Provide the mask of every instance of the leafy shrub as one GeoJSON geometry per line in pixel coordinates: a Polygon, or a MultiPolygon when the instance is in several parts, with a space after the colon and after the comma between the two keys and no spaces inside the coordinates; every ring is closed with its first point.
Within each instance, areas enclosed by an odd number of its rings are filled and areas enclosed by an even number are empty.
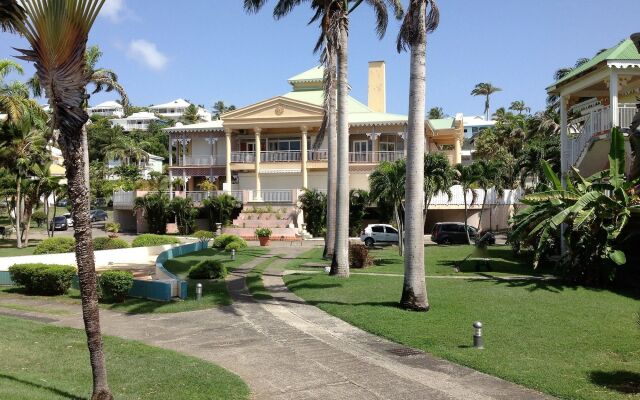
{"type": "Polygon", "coordinates": [[[224,249],[230,242],[237,241],[245,241],[239,237],[239,236],[231,234],[222,234],[215,238],[213,245],[214,248],[224,249]]]}
{"type": "Polygon", "coordinates": [[[121,225],[119,223],[115,222],[109,222],[105,224],[105,231],[114,234],[116,234],[120,232],[121,225]]]}
{"type": "Polygon", "coordinates": [[[196,232],[192,235],[195,237],[201,242],[205,244],[207,244],[210,240],[215,238],[215,233],[213,232],[202,230],[200,230],[196,232]]]}
{"type": "Polygon", "coordinates": [[[33,212],[31,217],[36,224],[39,229],[46,221],[47,221],[48,217],[46,213],[41,210],[37,210],[33,212]]]}
{"type": "Polygon", "coordinates": [[[66,253],[73,252],[75,247],[75,239],[70,237],[54,237],[45,239],[37,245],[34,251],[34,255],[51,254],[66,253]]]}
{"type": "Polygon", "coordinates": [[[267,237],[267,238],[271,237],[272,233],[272,230],[268,228],[264,227],[260,227],[262,228],[257,228],[255,231],[256,236],[261,237],[267,237]]]}
{"type": "Polygon", "coordinates": [[[220,223],[224,226],[230,225],[232,221],[232,217],[235,212],[242,207],[241,203],[232,196],[227,194],[224,194],[203,200],[202,204],[206,214],[208,215],[209,227],[210,230],[216,230],[216,223],[220,223]]]}
{"type": "Polygon", "coordinates": [[[179,240],[174,237],[165,235],[149,234],[144,234],[135,238],[132,243],[131,247],[146,247],[166,245],[173,244],[179,244],[179,240]]]}
{"type": "Polygon", "coordinates": [[[180,234],[187,235],[193,232],[195,225],[195,220],[199,210],[195,207],[191,198],[186,198],[176,197],[169,203],[169,208],[175,216],[178,228],[180,234]]]}
{"type": "Polygon", "coordinates": [[[107,250],[128,248],[131,246],[127,242],[122,239],[116,238],[102,237],[94,238],[93,242],[94,246],[94,250],[107,250]]]}
{"type": "Polygon", "coordinates": [[[235,250],[237,251],[248,246],[247,245],[246,241],[244,241],[244,239],[238,239],[240,240],[233,241],[229,243],[225,246],[225,251],[231,252],[229,251],[235,250]]]}
{"type": "Polygon", "coordinates": [[[129,271],[124,271],[115,270],[111,271],[106,271],[101,274],[99,280],[100,287],[104,296],[117,302],[122,302],[125,300],[128,293],[133,286],[133,274],[129,271]]]}
{"type": "Polygon", "coordinates": [[[326,216],[327,198],[326,194],[320,192],[316,189],[309,190],[304,188],[303,193],[299,198],[299,202],[301,203],[301,208],[304,213],[307,231],[316,237],[322,236],[323,229],[326,227],[326,216]]]}
{"type": "Polygon", "coordinates": [[[191,267],[188,273],[188,277],[191,279],[218,279],[223,278],[227,275],[227,271],[225,266],[221,262],[217,260],[203,260],[191,267]]]}
{"type": "Polygon", "coordinates": [[[363,244],[351,244],[349,251],[349,260],[350,268],[365,268],[369,267],[373,265],[373,258],[369,254],[369,249],[363,244]]]}
{"type": "Polygon", "coordinates": [[[150,232],[157,234],[166,234],[166,224],[171,213],[170,206],[170,200],[167,194],[161,193],[152,193],[147,195],[144,197],[139,197],[135,199],[135,203],[134,210],[137,212],[142,212],[148,223],[150,232]]]}
{"type": "Polygon", "coordinates": [[[32,264],[16,264],[9,268],[11,279],[18,285],[24,287],[27,293],[45,295],[60,295],[66,293],[71,286],[72,280],[76,273],[76,269],[72,266],[60,265],[32,264]]]}

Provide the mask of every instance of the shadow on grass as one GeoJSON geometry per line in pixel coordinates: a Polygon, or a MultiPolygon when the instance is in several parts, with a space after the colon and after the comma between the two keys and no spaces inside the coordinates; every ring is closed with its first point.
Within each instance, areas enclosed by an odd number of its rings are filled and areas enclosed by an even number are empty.
{"type": "Polygon", "coordinates": [[[76,400],[83,400],[83,398],[77,396],[65,391],[52,387],[46,386],[33,382],[22,379],[9,375],[0,372],[0,380],[4,379],[10,381],[11,381],[27,386],[39,389],[50,392],[56,395],[67,399],[76,400]]]}
{"type": "Polygon", "coordinates": [[[594,371],[590,373],[589,379],[592,383],[620,393],[629,394],[636,394],[640,393],[640,374],[628,371],[611,371],[607,372],[603,371],[594,371]]]}

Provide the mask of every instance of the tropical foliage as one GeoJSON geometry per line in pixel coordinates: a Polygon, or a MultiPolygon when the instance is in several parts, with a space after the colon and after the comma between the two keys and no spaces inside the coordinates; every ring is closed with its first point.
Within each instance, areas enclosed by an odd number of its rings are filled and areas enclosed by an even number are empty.
{"type": "Polygon", "coordinates": [[[166,234],[166,225],[171,215],[170,202],[168,195],[159,192],[157,193],[150,193],[143,197],[135,198],[134,211],[142,213],[148,224],[149,232],[156,234],[166,234]]]}
{"type": "Polygon", "coordinates": [[[216,230],[216,223],[220,223],[224,226],[229,226],[232,221],[232,217],[235,211],[241,207],[241,203],[232,196],[228,194],[223,194],[221,195],[207,198],[202,201],[203,208],[205,213],[208,217],[209,225],[209,229],[213,231],[216,230]]]}
{"type": "Polygon", "coordinates": [[[404,203],[405,196],[406,164],[404,160],[398,160],[394,162],[385,161],[379,164],[369,177],[370,193],[371,202],[383,201],[391,205],[393,212],[393,219],[400,234],[398,250],[402,256],[403,248],[404,203]]]}
{"type": "Polygon", "coordinates": [[[315,189],[304,189],[302,194],[299,199],[300,207],[304,214],[304,218],[306,223],[306,229],[312,236],[323,236],[324,230],[326,226],[326,209],[327,195],[315,189]]]}

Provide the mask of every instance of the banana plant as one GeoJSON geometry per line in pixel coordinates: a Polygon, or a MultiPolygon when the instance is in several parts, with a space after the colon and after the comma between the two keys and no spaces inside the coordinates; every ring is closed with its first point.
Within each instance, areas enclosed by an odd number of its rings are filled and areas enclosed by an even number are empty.
{"type": "Polygon", "coordinates": [[[549,252],[564,224],[564,237],[569,249],[563,256],[563,265],[580,280],[590,280],[597,271],[593,269],[603,265],[609,260],[619,266],[626,263],[625,253],[619,249],[620,236],[631,216],[632,209],[640,207],[634,203],[634,188],[640,183],[640,179],[627,181],[625,177],[625,152],[624,137],[620,129],[614,128],[611,132],[611,143],[609,155],[609,168],[587,178],[582,177],[577,169],[572,168],[566,179],[566,188],[562,186],[561,179],[553,172],[549,163],[542,161],[542,168],[548,181],[548,186],[545,190],[525,196],[522,202],[528,206],[512,219],[513,226],[512,237],[534,245],[534,268],[538,266],[540,259],[549,252]]]}

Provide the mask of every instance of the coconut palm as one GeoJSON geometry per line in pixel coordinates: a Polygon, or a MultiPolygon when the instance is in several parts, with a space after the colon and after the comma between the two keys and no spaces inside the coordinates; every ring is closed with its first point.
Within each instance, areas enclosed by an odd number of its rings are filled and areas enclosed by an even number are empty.
{"type": "Polygon", "coordinates": [[[11,60],[2,59],[0,62],[0,113],[7,114],[8,120],[13,121],[20,119],[26,113],[40,113],[44,118],[44,113],[37,102],[29,98],[29,93],[28,86],[23,83],[18,81],[4,82],[4,78],[11,73],[23,74],[24,71],[21,65],[11,60]]]}
{"type": "Polygon", "coordinates": [[[518,112],[518,115],[520,115],[524,112],[529,113],[531,110],[531,108],[526,106],[525,102],[521,100],[517,101],[513,101],[508,109],[518,112]]]}
{"type": "Polygon", "coordinates": [[[89,206],[89,193],[86,169],[86,149],[83,145],[83,127],[88,119],[84,106],[87,98],[86,89],[91,77],[87,72],[85,53],[89,32],[105,0],[69,0],[65,1],[45,0],[2,0],[9,4],[9,20],[12,27],[26,38],[32,49],[22,50],[24,60],[34,62],[38,78],[51,107],[53,128],[60,130],[60,142],[65,162],[69,196],[72,203],[76,244],[76,255],[84,321],[93,376],[92,399],[113,399],[108,384],[100,330],[97,288],[89,206]]]}
{"type": "Polygon", "coordinates": [[[427,311],[429,307],[426,289],[424,263],[424,216],[425,196],[424,189],[425,183],[424,176],[425,132],[426,56],[427,35],[435,30],[439,23],[439,11],[435,0],[413,0],[410,5],[399,32],[397,46],[399,52],[410,48],[410,88],[408,122],[406,142],[407,150],[405,191],[406,207],[405,247],[404,260],[404,282],[400,304],[402,308],[419,311],[427,311]]]}
{"type": "MultiPolygon", "coordinates": [[[[394,221],[399,232],[399,255],[403,256],[404,240],[404,207],[405,197],[406,165],[405,160],[398,160],[394,162],[384,161],[378,165],[374,171],[369,175],[370,197],[371,202],[384,202],[392,205],[394,221]]],[[[419,221],[422,221],[422,215],[419,216],[419,221]]]]}
{"type": "Polygon", "coordinates": [[[481,229],[482,219],[488,195],[490,189],[494,189],[497,193],[501,194],[504,192],[504,188],[502,176],[502,166],[499,162],[483,160],[481,159],[475,163],[477,178],[476,182],[478,187],[483,190],[484,193],[477,228],[479,232],[481,229]]]}
{"type": "Polygon", "coordinates": [[[474,204],[477,198],[477,194],[475,190],[472,189],[472,186],[477,183],[478,177],[478,169],[476,165],[467,165],[459,164],[454,167],[456,171],[456,177],[455,182],[460,185],[463,192],[464,210],[464,222],[467,241],[470,245],[471,241],[469,236],[468,221],[468,206],[474,204]],[[471,193],[471,201],[469,205],[467,200],[469,190],[471,193]]]}
{"type": "Polygon", "coordinates": [[[493,84],[486,82],[478,83],[475,87],[471,92],[471,95],[476,96],[485,96],[485,102],[484,111],[487,120],[489,120],[490,100],[490,96],[495,93],[502,90],[502,89],[492,85],[493,84]]]}
{"type": "Polygon", "coordinates": [[[427,118],[431,120],[432,119],[440,119],[445,118],[445,114],[442,108],[440,107],[433,107],[428,111],[427,118]]]}
{"type": "Polygon", "coordinates": [[[433,197],[439,193],[445,193],[450,200],[452,196],[451,188],[454,183],[455,174],[446,155],[440,152],[426,154],[424,158],[424,183],[425,201],[423,219],[426,225],[427,213],[433,197]]]}

